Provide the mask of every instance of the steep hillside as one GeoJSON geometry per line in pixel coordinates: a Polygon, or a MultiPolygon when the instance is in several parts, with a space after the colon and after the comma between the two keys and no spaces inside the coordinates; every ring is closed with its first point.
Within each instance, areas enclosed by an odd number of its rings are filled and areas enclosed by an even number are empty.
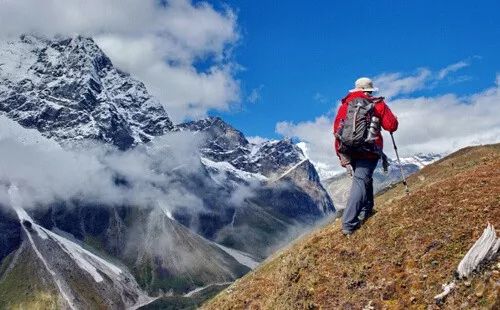
{"type": "MultiPolygon", "coordinates": [[[[500,229],[500,144],[466,148],[424,168],[408,179],[412,194],[406,196],[400,183],[377,197],[376,202],[377,213],[357,232],[349,238],[342,236],[338,220],[295,242],[287,249],[269,259],[256,270],[236,282],[205,305],[205,309],[403,309],[411,308],[420,309],[438,308],[433,297],[442,291],[442,285],[453,279],[457,265],[489,223],[500,229]]],[[[445,309],[496,308],[500,306],[500,269],[498,255],[496,259],[466,280],[457,281],[457,288],[449,295],[444,304],[445,309]]]]}

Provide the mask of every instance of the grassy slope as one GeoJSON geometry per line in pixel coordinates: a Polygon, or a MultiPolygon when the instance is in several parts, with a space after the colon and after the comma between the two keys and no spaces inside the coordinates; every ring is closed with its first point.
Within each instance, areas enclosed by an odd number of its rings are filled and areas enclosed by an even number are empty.
{"type": "Polygon", "coordinates": [[[60,309],[59,298],[59,293],[54,284],[50,281],[51,277],[46,271],[44,266],[27,244],[23,244],[17,251],[20,251],[16,258],[16,262],[13,262],[16,252],[11,253],[3,262],[5,264],[15,264],[10,268],[5,267],[0,277],[0,309],[60,309]]]}
{"type": "MultiPolygon", "coordinates": [[[[2,263],[0,267],[0,309],[58,309],[62,308],[63,298],[60,294],[58,289],[43,263],[37,256],[30,245],[29,241],[25,241],[21,247],[16,251],[10,254],[2,263]]],[[[65,270],[69,272],[61,277],[65,277],[65,281],[74,291],[79,293],[74,297],[79,300],[84,308],[93,309],[106,309],[106,301],[100,294],[93,282],[90,282],[86,279],[78,276],[80,270],[71,271],[65,270]]],[[[106,278],[106,275],[101,275],[106,278]]]]}
{"type": "MultiPolygon", "coordinates": [[[[205,309],[358,309],[370,304],[376,309],[430,309],[437,307],[432,297],[441,292],[441,285],[451,280],[456,266],[489,222],[500,229],[500,144],[496,145],[463,149],[423,169],[408,179],[412,194],[406,197],[400,184],[378,196],[376,200],[377,213],[356,233],[350,238],[343,238],[337,221],[297,241],[287,249],[275,255],[255,271],[242,278],[205,305],[205,309]]],[[[458,287],[446,300],[444,307],[449,309],[500,308],[500,274],[497,261],[468,281],[460,281],[458,287]]]]}
{"type": "Polygon", "coordinates": [[[146,306],[139,308],[142,310],[192,310],[196,309],[205,301],[213,297],[222,290],[229,285],[214,285],[194,294],[190,297],[176,296],[170,296],[162,297],[151,303],[146,306]]]}

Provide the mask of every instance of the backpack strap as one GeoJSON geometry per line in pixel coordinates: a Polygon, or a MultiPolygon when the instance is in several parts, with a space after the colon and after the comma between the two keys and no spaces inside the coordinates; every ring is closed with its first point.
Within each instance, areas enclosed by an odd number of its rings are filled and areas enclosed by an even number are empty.
{"type": "Polygon", "coordinates": [[[378,97],[372,97],[368,99],[373,102],[375,104],[379,103],[385,100],[385,97],[382,96],[378,97]]]}

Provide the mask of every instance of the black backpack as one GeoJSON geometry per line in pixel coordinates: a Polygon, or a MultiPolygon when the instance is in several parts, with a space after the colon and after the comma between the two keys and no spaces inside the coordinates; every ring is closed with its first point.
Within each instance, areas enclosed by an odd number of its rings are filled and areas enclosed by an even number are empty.
{"type": "Polygon", "coordinates": [[[356,98],[349,102],[346,116],[341,124],[340,129],[336,136],[340,141],[340,152],[348,154],[353,152],[370,151],[375,151],[374,139],[370,139],[370,125],[374,111],[374,108],[376,103],[374,99],[379,99],[377,98],[356,98]]]}

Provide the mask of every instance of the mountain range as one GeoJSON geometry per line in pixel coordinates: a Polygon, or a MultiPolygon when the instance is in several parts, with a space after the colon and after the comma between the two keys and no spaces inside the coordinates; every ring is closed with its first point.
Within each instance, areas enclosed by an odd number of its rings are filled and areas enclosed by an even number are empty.
{"type": "Polygon", "coordinates": [[[169,161],[180,153],[186,140],[200,141],[195,150],[189,149],[197,159],[196,165],[162,166],[155,161],[151,165],[154,180],[145,182],[147,187],[168,198],[161,202],[148,199],[117,204],[76,195],[72,198],[58,195],[49,201],[37,202],[23,194],[30,188],[29,179],[20,181],[3,174],[0,183],[3,193],[0,211],[0,307],[30,307],[74,309],[103,307],[112,309],[137,308],[164,294],[184,294],[197,288],[234,281],[253,268],[276,249],[319,221],[335,212],[334,204],[322,184],[315,168],[298,147],[289,140],[269,141],[258,144],[250,143],[243,134],[219,118],[211,118],[180,124],[173,124],[164,105],[149,94],[144,84],[116,68],[92,39],[80,36],[47,38],[24,34],[18,38],[1,40],[0,45],[0,113],[28,130],[36,130],[40,136],[34,144],[41,150],[53,140],[72,156],[89,152],[88,143],[107,146],[96,158],[107,174],[111,174],[113,186],[122,192],[136,188],[134,174],[122,174],[115,169],[112,160],[118,154],[133,155],[142,160],[155,150],[157,140],[162,136],[181,135],[178,145],[170,145],[161,160],[169,161]]]}

